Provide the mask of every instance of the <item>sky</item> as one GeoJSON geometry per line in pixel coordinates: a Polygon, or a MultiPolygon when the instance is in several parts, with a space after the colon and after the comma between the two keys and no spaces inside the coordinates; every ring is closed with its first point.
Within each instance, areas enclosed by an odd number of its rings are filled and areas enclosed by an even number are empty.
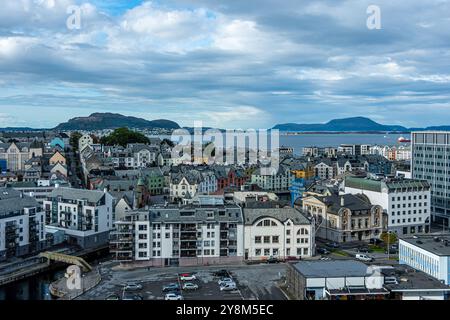
{"type": "Polygon", "coordinates": [[[398,124],[410,127],[450,124],[450,0],[341,0],[244,0],[165,0],[151,1],[129,0],[1,0],[0,21],[0,126],[28,126],[38,128],[50,128],[73,117],[86,116],[94,112],[111,112],[140,117],[150,120],[163,118],[176,121],[183,126],[193,126],[194,121],[202,121],[205,126],[225,128],[268,128],[280,123],[322,123],[337,118],[365,116],[384,124],[398,124]],[[367,8],[374,3],[380,8],[381,29],[369,29],[367,8]],[[80,12],[79,28],[68,27],[73,12],[80,12]],[[67,11],[74,8],[80,11],[67,11]]]}

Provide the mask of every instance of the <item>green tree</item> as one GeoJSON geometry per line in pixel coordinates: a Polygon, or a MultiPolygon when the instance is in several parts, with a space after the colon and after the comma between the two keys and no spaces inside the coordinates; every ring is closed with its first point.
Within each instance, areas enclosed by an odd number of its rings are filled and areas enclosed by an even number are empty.
{"type": "Polygon", "coordinates": [[[149,139],[144,135],[140,133],[130,130],[127,128],[118,128],[109,135],[101,138],[101,143],[105,145],[119,145],[124,147],[130,143],[150,143],[149,139]]]}
{"type": "Polygon", "coordinates": [[[71,133],[69,142],[72,147],[74,151],[76,151],[78,150],[78,146],[79,140],[82,136],[82,134],[78,132],[75,132],[71,133]]]}

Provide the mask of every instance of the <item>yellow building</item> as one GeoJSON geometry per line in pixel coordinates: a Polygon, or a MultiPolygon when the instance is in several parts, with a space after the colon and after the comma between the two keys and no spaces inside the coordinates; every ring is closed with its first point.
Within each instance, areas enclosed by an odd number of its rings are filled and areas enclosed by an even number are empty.
{"type": "Polygon", "coordinates": [[[49,161],[50,165],[54,165],[58,163],[63,164],[61,165],[66,165],[66,158],[58,151],[56,151],[54,155],[51,157],[49,161]]]}

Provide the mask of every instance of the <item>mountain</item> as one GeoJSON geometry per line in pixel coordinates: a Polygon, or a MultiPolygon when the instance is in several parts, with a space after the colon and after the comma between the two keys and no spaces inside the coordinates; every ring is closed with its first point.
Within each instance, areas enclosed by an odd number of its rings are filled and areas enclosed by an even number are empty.
{"type": "Polygon", "coordinates": [[[125,127],[141,129],[151,128],[174,129],[181,128],[176,122],[164,119],[154,120],[151,121],[135,117],[120,115],[122,114],[106,113],[94,113],[87,117],[79,117],[71,119],[68,122],[59,124],[54,130],[92,130],[113,129],[121,127],[125,127]]]}
{"type": "Polygon", "coordinates": [[[328,122],[324,124],[299,124],[293,123],[279,124],[272,128],[277,129],[281,131],[292,131],[319,132],[323,131],[328,132],[359,132],[382,131],[402,131],[400,132],[408,131],[408,129],[402,126],[396,125],[383,125],[376,122],[368,118],[362,117],[351,117],[353,118],[336,119],[328,122]]]}

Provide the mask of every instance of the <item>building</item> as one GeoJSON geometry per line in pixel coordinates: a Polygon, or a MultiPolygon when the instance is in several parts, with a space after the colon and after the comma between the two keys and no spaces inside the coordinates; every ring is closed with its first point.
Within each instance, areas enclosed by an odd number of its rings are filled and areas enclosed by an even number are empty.
{"type": "Polygon", "coordinates": [[[384,277],[379,270],[372,268],[361,262],[352,260],[333,260],[329,261],[302,261],[295,263],[289,263],[288,267],[286,280],[289,292],[298,300],[375,300],[386,299],[390,292],[384,288],[384,277]]]}
{"type": "Polygon", "coordinates": [[[64,231],[67,239],[70,244],[78,245],[83,248],[89,248],[103,245],[108,243],[110,230],[113,228],[113,196],[106,191],[85,190],[61,187],[56,187],[46,200],[42,202],[45,210],[47,228],[64,231]]]}
{"type": "Polygon", "coordinates": [[[45,240],[44,226],[45,222],[43,209],[34,198],[27,196],[22,193],[11,188],[0,188],[0,261],[14,257],[21,256],[35,252],[44,248],[46,243],[45,240]]]}
{"type": "Polygon", "coordinates": [[[334,166],[330,159],[326,158],[319,160],[318,162],[314,167],[315,177],[316,177],[322,180],[329,180],[334,178],[335,174],[334,166]]]}
{"type": "Polygon", "coordinates": [[[319,196],[308,196],[303,198],[303,210],[313,216],[317,225],[316,236],[320,238],[338,242],[367,241],[373,238],[378,238],[382,232],[386,230],[387,226],[387,216],[384,214],[381,206],[371,204],[368,198],[364,195],[360,194],[357,195],[349,194],[343,195],[319,196]]]}
{"type": "Polygon", "coordinates": [[[116,231],[111,235],[110,250],[115,256],[117,261],[141,263],[150,266],[179,266],[242,263],[244,256],[243,216],[241,208],[234,204],[223,203],[218,205],[208,205],[158,206],[152,207],[147,211],[139,211],[130,213],[121,221],[115,221],[116,231]]]}
{"type": "Polygon", "coordinates": [[[355,177],[346,177],[344,184],[344,194],[363,194],[368,197],[371,203],[382,207],[388,216],[388,229],[400,235],[429,232],[430,216],[430,186],[428,182],[424,180],[409,179],[390,177],[367,178],[355,177]]]}
{"type": "Polygon", "coordinates": [[[288,166],[280,165],[279,170],[273,174],[267,173],[262,172],[260,168],[254,171],[251,177],[251,183],[256,185],[260,188],[264,190],[275,191],[284,191],[289,190],[293,177],[288,166]]]}
{"type": "Polygon", "coordinates": [[[449,234],[435,236],[429,235],[422,235],[402,237],[399,240],[399,263],[404,264],[426,273],[435,278],[442,281],[449,286],[450,282],[450,236],[449,234]]]}
{"type": "Polygon", "coordinates": [[[365,145],[347,144],[342,144],[338,147],[337,151],[343,153],[356,156],[362,155],[366,155],[370,153],[370,145],[365,145]]]}
{"type": "Polygon", "coordinates": [[[385,266],[371,265],[369,266],[361,262],[353,260],[335,260],[333,261],[303,261],[288,264],[287,277],[287,289],[294,298],[300,300],[449,300],[450,287],[422,272],[405,265],[385,266]]]}
{"type": "Polygon", "coordinates": [[[412,156],[411,167],[412,177],[415,179],[427,180],[431,186],[431,207],[432,221],[443,224],[450,227],[450,136],[450,132],[430,132],[412,132],[412,156]]]}
{"type": "Polygon", "coordinates": [[[18,171],[25,170],[25,163],[29,160],[35,157],[41,157],[43,154],[43,149],[41,144],[37,142],[28,143],[28,142],[14,142],[10,143],[0,143],[0,159],[6,161],[7,170],[14,172],[18,171]]]}
{"type": "Polygon", "coordinates": [[[78,144],[78,149],[80,152],[84,150],[84,148],[93,144],[94,142],[92,136],[89,134],[85,134],[79,139],[78,144]]]}
{"type": "Polygon", "coordinates": [[[245,223],[244,232],[245,260],[264,260],[273,257],[283,260],[293,258],[297,259],[314,255],[314,227],[312,227],[311,221],[307,218],[299,211],[291,207],[275,208],[254,207],[256,208],[246,207],[243,210],[245,223]]]}

